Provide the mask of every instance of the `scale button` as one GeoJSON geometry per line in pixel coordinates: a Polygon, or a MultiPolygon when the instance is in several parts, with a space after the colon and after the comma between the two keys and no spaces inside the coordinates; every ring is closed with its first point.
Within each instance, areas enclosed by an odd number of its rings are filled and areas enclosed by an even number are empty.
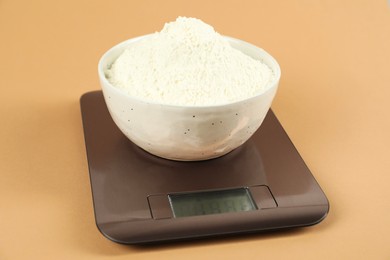
{"type": "Polygon", "coordinates": [[[255,186],[249,187],[251,194],[257,205],[260,209],[273,208],[277,207],[276,201],[274,199],[268,187],[264,185],[260,185],[262,186],[255,186]]]}
{"type": "Polygon", "coordinates": [[[173,214],[171,208],[168,197],[168,195],[149,195],[148,198],[150,208],[152,215],[153,218],[156,219],[173,218],[173,214]]]}

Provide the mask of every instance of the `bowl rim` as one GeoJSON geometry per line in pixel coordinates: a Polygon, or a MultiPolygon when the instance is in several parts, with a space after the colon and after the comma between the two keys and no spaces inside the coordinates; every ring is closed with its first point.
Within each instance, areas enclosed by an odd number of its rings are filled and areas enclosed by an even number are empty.
{"type": "MultiPolygon", "coordinates": [[[[263,49],[257,46],[250,43],[230,36],[221,35],[230,42],[234,42],[237,44],[245,45],[250,48],[254,49],[267,59],[267,66],[269,66],[274,73],[275,77],[271,85],[264,91],[260,93],[245,99],[238,100],[233,102],[217,104],[205,105],[185,105],[168,104],[140,98],[132,96],[112,85],[107,78],[105,72],[106,60],[111,56],[113,52],[120,50],[123,52],[126,47],[132,43],[142,40],[149,37],[152,37],[156,33],[152,33],[131,38],[123,41],[115,45],[109,49],[103,54],[99,60],[98,65],[98,74],[102,87],[102,88],[107,87],[111,90],[118,94],[130,99],[137,101],[141,103],[151,104],[174,108],[193,108],[202,109],[223,107],[249,102],[261,96],[265,95],[269,92],[273,91],[278,88],[279,83],[281,76],[281,71],[279,63],[277,62],[275,58],[263,49]],[[269,63],[273,64],[271,67],[269,63]]],[[[236,48],[237,49],[241,51],[240,49],[236,48]]]]}

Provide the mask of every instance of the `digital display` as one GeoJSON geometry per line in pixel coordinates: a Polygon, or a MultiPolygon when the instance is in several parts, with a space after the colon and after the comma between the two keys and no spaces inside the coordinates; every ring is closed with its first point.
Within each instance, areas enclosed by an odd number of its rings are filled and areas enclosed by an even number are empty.
{"type": "Polygon", "coordinates": [[[247,188],[240,188],[238,189],[202,192],[169,195],[170,204],[175,218],[202,215],[217,214],[231,212],[235,212],[256,210],[257,208],[251,197],[251,196],[247,188]]]}

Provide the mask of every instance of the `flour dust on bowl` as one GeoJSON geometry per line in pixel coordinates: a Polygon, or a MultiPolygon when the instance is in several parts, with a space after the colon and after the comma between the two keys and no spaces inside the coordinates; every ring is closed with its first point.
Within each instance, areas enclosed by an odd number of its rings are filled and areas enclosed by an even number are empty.
{"type": "Polygon", "coordinates": [[[195,18],[179,18],[174,22],[166,24],[161,32],[130,39],[115,46],[106,52],[99,61],[98,72],[106,104],[112,118],[121,131],[135,144],[150,153],[163,158],[185,161],[205,160],[222,156],[246,142],[260,126],[270,107],[278,87],[280,76],[280,68],[275,59],[264,50],[244,41],[220,35],[214,31],[212,27],[195,18]]]}

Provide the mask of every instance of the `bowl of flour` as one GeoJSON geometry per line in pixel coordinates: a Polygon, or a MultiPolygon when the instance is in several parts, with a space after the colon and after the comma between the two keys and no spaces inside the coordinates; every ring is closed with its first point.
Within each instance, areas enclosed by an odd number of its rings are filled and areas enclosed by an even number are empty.
{"type": "Polygon", "coordinates": [[[101,58],[98,65],[98,73],[105,101],[111,116],[118,127],[132,142],[149,153],[168,159],[184,161],[194,161],[216,158],[228,153],[246,142],[258,129],[270,107],[278,87],[280,76],[280,68],[276,60],[264,50],[241,40],[221,35],[215,31],[213,27],[195,18],[178,17],[175,21],[165,24],[164,28],[159,32],[127,40],[109,49],[101,58]]]}

